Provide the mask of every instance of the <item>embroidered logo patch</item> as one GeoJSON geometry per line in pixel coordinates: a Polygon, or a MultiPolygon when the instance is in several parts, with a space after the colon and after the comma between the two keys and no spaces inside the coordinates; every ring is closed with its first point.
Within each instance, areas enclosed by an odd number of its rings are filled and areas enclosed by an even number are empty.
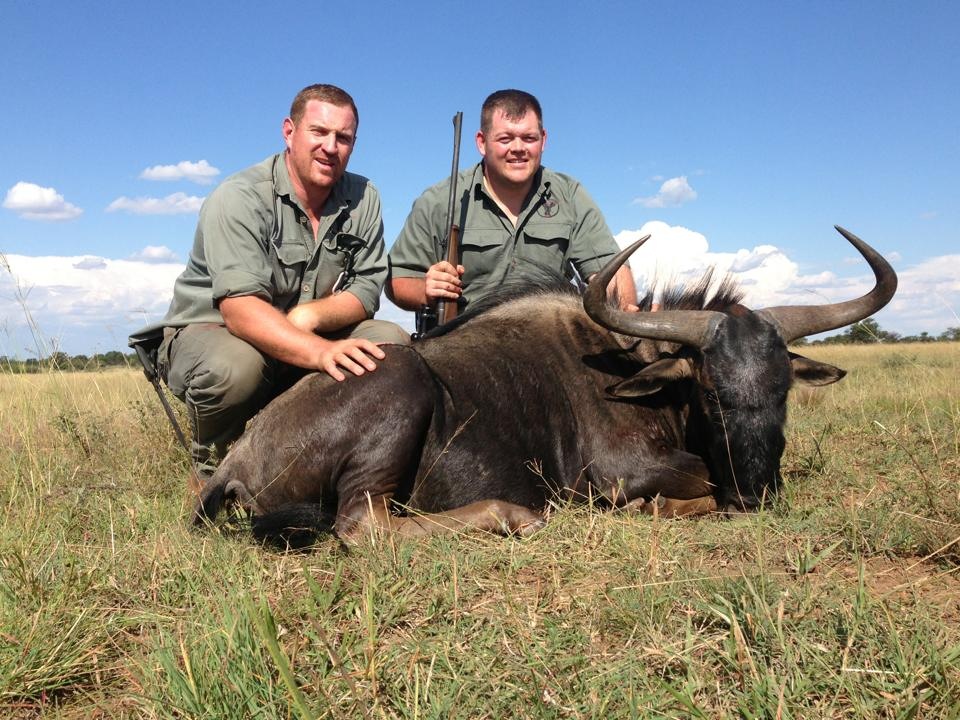
{"type": "Polygon", "coordinates": [[[537,210],[537,214],[545,218],[550,218],[556,216],[559,211],[559,203],[551,197],[544,200],[537,210]]]}

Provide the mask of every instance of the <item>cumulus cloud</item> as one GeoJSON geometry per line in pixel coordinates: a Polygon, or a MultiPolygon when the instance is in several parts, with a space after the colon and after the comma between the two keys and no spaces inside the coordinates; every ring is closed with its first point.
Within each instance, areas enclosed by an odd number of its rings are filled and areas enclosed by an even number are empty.
{"type": "Polygon", "coordinates": [[[134,260],[118,260],[89,256],[57,256],[35,257],[19,255],[6,255],[9,271],[0,266],[0,327],[5,331],[0,337],[0,355],[23,357],[57,348],[73,354],[126,348],[126,337],[149,321],[162,316],[169,304],[175,279],[183,269],[183,263],[150,263],[134,260]],[[31,327],[37,325],[43,347],[37,349],[31,327]],[[21,298],[30,314],[30,323],[25,312],[15,298],[21,298]]]}
{"type": "MultiPolygon", "coordinates": [[[[745,304],[755,308],[772,306],[839,302],[863,295],[873,287],[874,277],[862,259],[859,273],[851,277],[843,277],[829,269],[803,274],[798,265],[776,246],[764,245],[727,252],[711,252],[707,238],[698,231],[653,220],[638,230],[623,230],[615,238],[622,249],[647,233],[652,236],[631,261],[638,289],[642,294],[656,282],[689,282],[699,278],[708,267],[716,266],[715,282],[728,272],[738,280],[746,293],[745,304]]],[[[907,335],[926,331],[936,335],[950,326],[960,326],[960,276],[953,268],[960,267],[960,255],[948,255],[929,259],[908,268],[897,268],[899,280],[898,291],[890,304],[877,315],[878,321],[886,329],[907,335]]]]}
{"type": "Polygon", "coordinates": [[[678,207],[697,198],[697,193],[689,184],[686,175],[665,180],[661,185],[659,190],[654,196],[636,198],[633,202],[648,208],[659,208],[678,207]]]}
{"type": "MultiPolygon", "coordinates": [[[[5,255],[9,271],[0,262],[0,355],[27,357],[60,349],[71,354],[90,354],[96,351],[126,350],[127,336],[149,323],[163,317],[171,301],[174,282],[184,268],[183,263],[160,259],[166,248],[145,249],[138,254],[154,258],[118,260],[94,256],[60,256],[34,257],[19,255],[5,255]],[[36,325],[43,347],[38,349],[31,328],[36,325]],[[22,298],[33,320],[29,321],[17,298],[22,298]]],[[[394,321],[413,332],[413,313],[402,310],[383,298],[378,318],[394,321]]]]}
{"type": "Polygon", "coordinates": [[[72,267],[79,270],[87,270],[102,269],[106,267],[106,261],[103,257],[86,256],[73,263],[72,267]]]}
{"type": "Polygon", "coordinates": [[[390,301],[385,295],[381,295],[380,307],[376,314],[377,319],[393,322],[405,329],[411,333],[415,331],[415,317],[413,312],[400,308],[390,301]]]}
{"type": "Polygon", "coordinates": [[[136,260],[150,263],[177,262],[177,256],[173,251],[165,246],[147,246],[130,256],[130,260],[136,260]]]}
{"type": "Polygon", "coordinates": [[[147,168],[140,175],[141,179],[160,181],[167,181],[186,180],[203,185],[211,184],[214,178],[220,174],[219,169],[210,165],[205,159],[197,162],[182,161],[174,165],[158,165],[147,168]]]}
{"type": "Polygon", "coordinates": [[[83,213],[82,209],[65,201],[64,197],[53,188],[40,186],[35,184],[21,181],[16,183],[7,193],[2,207],[15,211],[22,218],[34,220],[60,221],[74,219],[83,213]]]}
{"type": "Polygon", "coordinates": [[[189,196],[181,192],[177,192],[162,198],[141,197],[131,198],[123,196],[115,200],[106,208],[106,212],[117,212],[121,211],[141,215],[164,215],[197,213],[202,205],[204,197],[189,196]]]}
{"type": "MultiPolygon", "coordinates": [[[[32,318],[50,344],[72,354],[125,348],[127,335],[164,315],[171,299],[174,281],[183,269],[183,263],[171,261],[174,254],[162,246],[141,249],[136,258],[117,260],[94,256],[51,257],[5,256],[10,272],[0,263],[0,355],[27,356],[36,352],[30,325],[16,298],[24,298],[32,318]]],[[[657,221],[646,223],[641,229],[621,231],[616,238],[621,247],[648,233],[653,236],[631,261],[640,291],[647,289],[655,273],[682,281],[698,278],[709,264],[734,274],[747,292],[746,303],[752,307],[844,301],[868,292],[874,280],[865,263],[850,277],[818,268],[812,273],[802,273],[799,265],[776,246],[764,245],[727,252],[712,252],[706,236],[694,230],[657,221]]],[[[924,331],[936,334],[960,323],[960,275],[954,269],[960,266],[960,254],[933,257],[910,267],[898,267],[899,289],[893,300],[876,318],[884,329],[911,335],[924,331]]],[[[384,300],[376,317],[394,321],[412,331],[413,315],[384,300]]]]}

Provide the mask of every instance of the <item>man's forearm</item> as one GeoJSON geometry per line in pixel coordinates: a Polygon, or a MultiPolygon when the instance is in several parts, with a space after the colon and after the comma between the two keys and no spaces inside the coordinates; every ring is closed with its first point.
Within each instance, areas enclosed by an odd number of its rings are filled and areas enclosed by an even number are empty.
{"type": "Polygon", "coordinates": [[[249,343],[269,356],[288,364],[305,368],[317,368],[320,355],[329,346],[329,341],[295,325],[280,311],[259,297],[254,296],[226,297],[220,303],[220,310],[228,330],[233,334],[249,343]]]}
{"type": "Polygon", "coordinates": [[[615,289],[619,303],[621,308],[627,309],[635,305],[637,301],[637,293],[632,271],[629,265],[624,264],[616,273],[612,284],[615,289]]]}
{"type": "Polygon", "coordinates": [[[288,320],[301,329],[309,332],[324,333],[337,331],[366,319],[368,315],[361,301],[349,291],[339,293],[298,305],[289,311],[287,315],[288,320]]]}
{"type": "Polygon", "coordinates": [[[417,311],[427,302],[426,295],[426,282],[424,278],[406,277],[397,277],[389,280],[385,286],[387,297],[400,308],[411,311],[417,311]]]}

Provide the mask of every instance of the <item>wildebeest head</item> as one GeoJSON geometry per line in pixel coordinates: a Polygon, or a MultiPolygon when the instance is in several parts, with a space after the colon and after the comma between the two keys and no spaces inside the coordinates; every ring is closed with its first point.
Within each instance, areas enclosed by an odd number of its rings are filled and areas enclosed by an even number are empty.
{"type": "Polygon", "coordinates": [[[757,507],[768,493],[776,490],[780,481],[780,461],[785,445],[784,432],[787,394],[794,381],[816,386],[835,382],[845,376],[844,370],[788,352],[787,344],[800,337],[842,327],[874,314],[890,300],[896,290],[897,278],[890,265],[867,244],[839,226],[837,230],[860,251],[875,273],[876,283],[872,291],[853,301],[817,306],[791,306],[752,311],[736,302],[718,310],[669,310],[652,313],[627,313],[608,304],[604,290],[619,267],[647,238],[643,238],[617,255],[594,277],[584,297],[584,307],[593,320],[608,329],[631,337],[682,344],[683,350],[659,359],[609,390],[619,399],[653,394],[671,383],[686,382],[690,389],[686,433],[687,450],[700,455],[707,463],[719,504],[747,509],[757,507]]]}

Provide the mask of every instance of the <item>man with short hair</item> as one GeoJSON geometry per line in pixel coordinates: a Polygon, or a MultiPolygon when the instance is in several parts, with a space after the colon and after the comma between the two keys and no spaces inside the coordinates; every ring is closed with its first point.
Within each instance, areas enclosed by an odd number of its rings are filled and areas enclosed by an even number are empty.
{"type": "MultiPolygon", "coordinates": [[[[573,277],[572,267],[583,280],[592,276],[619,250],[599,210],[579,181],[541,166],[546,137],[539,100],[527,92],[512,89],[494,92],[484,101],[476,144],[483,160],[474,167],[459,173],[454,221],[460,228],[461,263],[454,268],[439,252],[448,234],[447,215],[450,186],[448,179],[426,190],[416,201],[389,255],[390,273],[385,289],[389,298],[407,311],[436,306],[439,300],[457,300],[461,309],[497,291],[505,282],[573,277]]],[[[635,309],[636,291],[628,265],[622,267],[608,290],[617,296],[622,307],[635,309]]]]}
{"type": "Polygon", "coordinates": [[[230,443],[242,433],[246,422],[300,370],[321,370],[338,380],[376,370],[376,361],[385,357],[378,344],[409,342],[409,335],[394,323],[372,320],[387,271],[379,194],[367,178],[345,171],[356,140],[358,113],[350,95],[334,85],[311,85],[298,93],[282,126],[286,150],[226,179],[203,203],[187,267],[175,282],[173,299],[165,318],[130,337],[131,346],[162,333],[157,369],[175,395],[186,402],[193,432],[191,450],[198,474],[210,474],[230,443]]]}

